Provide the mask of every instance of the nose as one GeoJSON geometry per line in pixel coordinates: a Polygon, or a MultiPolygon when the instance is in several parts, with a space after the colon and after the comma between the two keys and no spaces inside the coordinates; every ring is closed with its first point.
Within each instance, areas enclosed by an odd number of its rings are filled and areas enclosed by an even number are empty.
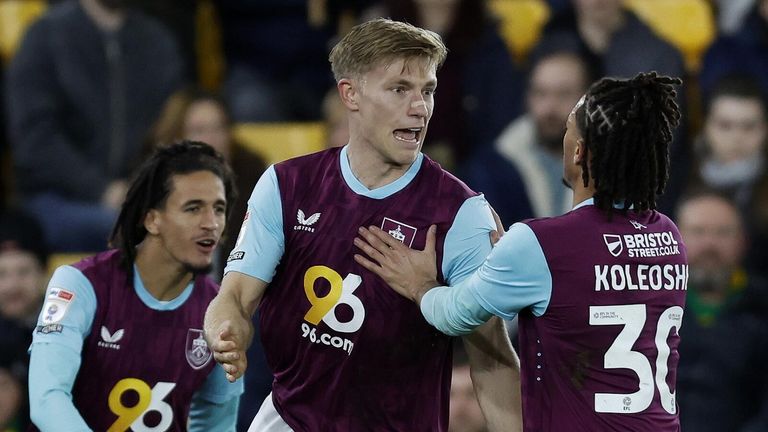
{"type": "Polygon", "coordinates": [[[427,103],[421,93],[412,99],[410,106],[409,114],[415,116],[424,118],[428,117],[429,113],[427,103]]]}
{"type": "Polygon", "coordinates": [[[219,215],[215,209],[211,208],[204,212],[203,213],[201,221],[201,227],[205,229],[214,231],[220,227],[221,223],[219,215]]]}

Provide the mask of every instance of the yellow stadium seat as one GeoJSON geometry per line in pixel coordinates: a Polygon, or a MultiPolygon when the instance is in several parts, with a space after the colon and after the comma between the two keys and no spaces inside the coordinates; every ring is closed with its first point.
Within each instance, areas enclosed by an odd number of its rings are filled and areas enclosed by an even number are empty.
{"type": "Polygon", "coordinates": [[[249,150],[259,155],[269,164],[277,163],[290,158],[307,154],[324,149],[326,140],[326,128],[323,122],[308,122],[304,123],[294,122],[284,123],[242,123],[234,126],[234,139],[249,150]]]}
{"type": "Polygon", "coordinates": [[[222,42],[221,23],[214,4],[212,0],[200,0],[197,4],[195,28],[195,48],[197,59],[197,70],[201,87],[211,91],[217,91],[220,87],[223,80],[225,65],[222,42]]]}
{"type": "Polygon", "coordinates": [[[550,15],[550,10],[545,0],[489,0],[490,10],[501,19],[500,32],[515,57],[516,61],[520,63],[524,62],[529,52],[538,41],[543,27],[550,15]]]}
{"type": "Polygon", "coordinates": [[[0,60],[4,63],[8,62],[12,57],[16,50],[27,27],[45,11],[47,7],[47,2],[43,0],[0,0],[0,60]]]}
{"type": "Polygon", "coordinates": [[[705,51],[716,36],[717,29],[711,6],[707,0],[625,0],[626,6],[633,11],[656,31],[658,35],[668,41],[682,53],[688,70],[695,73],[699,70],[702,57],[705,51]]]}

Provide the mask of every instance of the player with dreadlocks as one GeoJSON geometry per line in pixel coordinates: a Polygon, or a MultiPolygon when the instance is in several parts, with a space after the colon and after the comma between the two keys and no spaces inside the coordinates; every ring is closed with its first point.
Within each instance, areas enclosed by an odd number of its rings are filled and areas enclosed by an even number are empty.
{"type": "Polygon", "coordinates": [[[216,367],[202,333],[204,312],[219,288],[205,273],[209,270],[216,245],[224,229],[227,210],[235,195],[231,174],[221,155],[204,143],[183,142],[159,150],[142,165],[132,183],[113,232],[112,243],[116,248],[85,259],[73,265],[59,267],[52,276],[31,346],[30,385],[31,418],[40,431],[105,431],[148,430],[181,431],[194,430],[234,432],[239,396],[243,390],[242,382],[230,384],[221,368],[216,367]]]}
{"type": "Polygon", "coordinates": [[[640,74],[631,79],[604,79],[594,84],[570,114],[563,143],[564,181],[574,189],[574,209],[559,217],[528,220],[513,225],[474,275],[453,287],[441,286],[435,281],[433,229],[423,252],[408,250],[376,227],[364,228],[355,243],[369,258],[357,255],[356,260],[383,278],[394,290],[418,303],[426,320],[446,334],[462,335],[495,315],[509,320],[518,315],[524,431],[680,431],[675,392],[680,327],[688,278],[686,251],[678,230],[669,218],[655,210],[655,196],[663,191],[669,172],[668,147],[680,118],[674,88],[681,80],[650,73],[640,74]]]}

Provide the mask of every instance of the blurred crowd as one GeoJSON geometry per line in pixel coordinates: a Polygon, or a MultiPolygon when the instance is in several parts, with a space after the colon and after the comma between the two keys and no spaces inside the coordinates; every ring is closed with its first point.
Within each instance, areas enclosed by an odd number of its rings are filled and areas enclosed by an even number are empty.
{"type": "MultiPolygon", "coordinates": [[[[768,358],[768,252],[768,167],[765,160],[768,137],[768,0],[675,0],[698,12],[678,17],[684,25],[712,29],[712,36],[696,51],[684,51],[687,44],[662,32],[628,0],[0,0],[0,16],[37,4],[41,12],[30,20],[14,49],[0,58],[0,341],[0,432],[24,430],[28,421],[25,394],[27,351],[47,279],[50,254],[103,251],[133,170],[155,148],[186,138],[213,145],[232,165],[241,191],[215,271],[220,273],[242,219],[250,190],[271,160],[235,135],[238,125],[323,123],[326,147],[347,143],[344,107],[340,105],[327,59],[330,47],[354,24],[381,15],[439,32],[451,52],[441,71],[424,152],[487,197],[507,226],[522,219],[558,215],[570,209],[571,193],[562,183],[562,141],[567,115],[592,81],[605,75],[627,77],[649,69],[684,79],[677,96],[685,114],[671,150],[672,173],[659,208],[676,220],[688,248],[690,276],[677,381],[682,428],[697,431],[768,431],[768,373],[762,366],[768,358]],[[522,51],[509,40],[501,12],[515,2],[546,13],[533,43],[522,51]]],[[[463,363],[457,362],[451,431],[484,431],[480,409],[468,401],[471,390],[463,363]]],[[[269,390],[270,378],[258,345],[253,349],[241,408],[244,428],[269,390]]],[[[645,7],[668,7],[671,1],[647,0],[645,7]]]]}

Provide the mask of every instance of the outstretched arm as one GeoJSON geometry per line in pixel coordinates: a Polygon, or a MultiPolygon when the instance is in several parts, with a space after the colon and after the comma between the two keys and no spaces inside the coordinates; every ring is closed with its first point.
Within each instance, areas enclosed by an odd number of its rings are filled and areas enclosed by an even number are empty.
{"type": "Polygon", "coordinates": [[[209,305],[205,315],[204,326],[205,335],[209,345],[213,351],[215,360],[225,369],[227,381],[234,382],[243,375],[247,366],[246,352],[252,340],[254,331],[252,321],[252,317],[267,286],[267,282],[238,272],[229,272],[224,276],[220,292],[209,305]]]}
{"type": "Polygon", "coordinates": [[[510,343],[502,319],[495,317],[478,328],[472,333],[463,337],[463,342],[469,358],[471,376],[476,395],[490,432],[501,431],[505,432],[514,431],[522,431],[522,416],[519,361],[510,343]]]}

